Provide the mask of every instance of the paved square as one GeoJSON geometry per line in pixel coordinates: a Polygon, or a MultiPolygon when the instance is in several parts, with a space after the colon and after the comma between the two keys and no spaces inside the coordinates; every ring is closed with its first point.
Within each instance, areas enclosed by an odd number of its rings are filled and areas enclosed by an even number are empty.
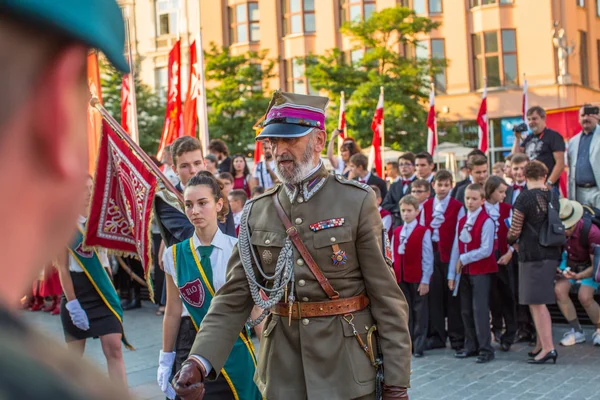
{"type": "MultiPolygon", "coordinates": [[[[600,347],[593,347],[591,343],[592,330],[587,327],[585,331],[588,342],[568,348],[557,346],[559,356],[557,365],[530,365],[526,364],[527,352],[532,349],[525,344],[514,345],[509,353],[496,352],[496,361],[483,365],[476,364],[473,359],[461,360],[455,359],[450,349],[428,351],[422,359],[413,359],[412,388],[410,392],[411,400],[449,400],[528,399],[600,399],[600,347]]],[[[143,309],[125,312],[125,328],[128,338],[137,351],[123,351],[128,375],[128,381],[134,395],[143,400],[155,400],[164,399],[156,383],[156,374],[158,355],[161,345],[162,318],[155,315],[155,308],[145,301],[143,309]]],[[[39,329],[63,342],[62,330],[59,317],[40,312],[36,313],[26,312],[24,318],[39,329]]],[[[99,340],[89,340],[85,356],[98,361],[103,369],[105,364],[99,340]]],[[[563,325],[554,326],[554,337],[556,344],[567,328],[563,325]]]]}

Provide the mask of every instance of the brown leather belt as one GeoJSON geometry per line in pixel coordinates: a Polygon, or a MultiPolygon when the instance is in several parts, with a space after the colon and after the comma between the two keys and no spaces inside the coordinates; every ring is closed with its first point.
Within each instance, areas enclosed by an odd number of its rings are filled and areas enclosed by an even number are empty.
{"type": "MultiPolygon", "coordinates": [[[[309,318],[329,316],[342,315],[363,310],[369,305],[369,298],[363,293],[358,296],[347,298],[318,302],[297,302],[293,303],[291,313],[291,318],[297,320],[303,318],[309,318]]],[[[289,315],[289,303],[279,303],[270,309],[273,314],[288,317],[289,315]]]]}

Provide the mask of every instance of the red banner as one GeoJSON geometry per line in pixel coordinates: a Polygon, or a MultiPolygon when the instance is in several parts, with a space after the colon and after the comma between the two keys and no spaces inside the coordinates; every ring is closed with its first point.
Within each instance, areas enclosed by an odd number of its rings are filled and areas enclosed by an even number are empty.
{"type": "Polygon", "coordinates": [[[181,70],[180,72],[181,60],[180,41],[177,41],[173,47],[169,54],[168,73],[168,93],[166,111],[165,124],[158,151],[157,158],[161,159],[164,148],[172,143],[176,139],[182,135],[182,123],[181,119],[182,115],[181,104],[182,104],[181,89],[181,70]]]}
{"type": "Polygon", "coordinates": [[[381,151],[382,151],[382,141],[384,133],[383,130],[384,108],[384,96],[382,91],[379,97],[377,107],[372,122],[371,126],[373,133],[371,152],[369,159],[370,159],[370,165],[374,165],[378,176],[383,178],[384,169],[381,151]]]}
{"type": "MultiPolygon", "coordinates": [[[[101,131],[101,126],[102,118],[100,114],[96,109],[89,105],[88,106],[88,124],[87,128],[88,142],[88,172],[93,175],[96,167],[101,131]]],[[[95,51],[88,54],[87,61],[87,69],[88,85],[92,96],[97,97],[102,105],[102,94],[99,69],[97,53],[95,51]]]]}
{"type": "MultiPolygon", "coordinates": [[[[154,196],[157,184],[157,179],[134,154],[128,146],[112,129],[107,122],[103,121],[99,155],[89,216],[85,238],[85,245],[91,247],[100,247],[115,251],[119,254],[134,256],[140,259],[145,271],[145,276],[147,283],[152,263],[151,254],[151,238],[150,221],[154,196]]],[[[148,284],[150,291],[152,285],[148,284]]]]}
{"type": "Polygon", "coordinates": [[[121,102],[121,125],[125,131],[131,135],[130,124],[130,98],[131,94],[130,87],[130,81],[129,74],[124,74],[122,79],[121,102]]]}
{"type": "Polygon", "coordinates": [[[197,100],[199,88],[199,70],[200,66],[198,64],[196,46],[195,40],[190,46],[190,51],[189,55],[190,59],[190,73],[187,92],[183,112],[183,134],[194,137],[196,136],[197,112],[197,100]]]}

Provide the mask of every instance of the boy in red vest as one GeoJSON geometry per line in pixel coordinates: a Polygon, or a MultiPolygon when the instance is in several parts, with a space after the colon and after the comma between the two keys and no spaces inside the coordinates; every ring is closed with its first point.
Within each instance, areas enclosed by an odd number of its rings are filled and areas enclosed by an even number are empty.
{"type": "Polygon", "coordinates": [[[415,197],[418,200],[419,204],[417,220],[420,221],[421,212],[423,208],[424,203],[429,199],[431,190],[431,185],[428,180],[422,179],[417,179],[412,183],[411,188],[411,195],[415,197]]]}
{"type": "Polygon", "coordinates": [[[455,353],[455,358],[465,358],[477,356],[477,363],[486,363],[494,359],[494,350],[491,344],[490,313],[489,305],[490,287],[493,274],[497,272],[498,268],[494,252],[495,224],[484,209],[485,196],[483,186],[479,184],[469,184],[465,191],[465,205],[468,211],[467,215],[459,219],[453,247],[448,274],[448,285],[450,290],[454,290],[455,285],[459,284],[461,311],[464,326],[465,338],[463,349],[455,353]]]}
{"type": "Polygon", "coordinates": [[[378,204],[378,208],[383,225],[391,241],[392,231],[392,226],[393,218],[391,213],[380,206],[383,200],[381,192],[379,188],[375,185],[370,185],[374,192],[375,192],[377,204],[378,204]]]}
{"type": "Polygon", "coordinates": [[[454,240],[458,219],[464,216],[465,212],[462,204],[450,196],[453,180],[452,174],[446,170],[439,170],[434,177],[434,188],[435,196],[425,201],[419,223],[432,231],[432,238],[434,254],[434,270],[431,281],[429,300],[429,316],[428,349],[446,348],[446,340],[449,336],[451,347],[456,350],[463,348],[464,332],[461,316],[459,299],[452,296],[446,281],[452,246],[454,240]],[[446,331],[446,316],[448,320],[446,331]]]}
{"type": "Polygon", "coordinates": [[[428,300],[429,284],[433,269],[433,251],[431,239],[431,232],[425,227],[419,224],[417,218],[419,211],[419,201],[413,195],[407,195],[402,198],[399,203],[403,224],[394,230],[392,244],[395,276],[407,300],[409,308],[409,327],[413,348],[414,357],[422,357],[426,347],[428,323],[428,300]]]}

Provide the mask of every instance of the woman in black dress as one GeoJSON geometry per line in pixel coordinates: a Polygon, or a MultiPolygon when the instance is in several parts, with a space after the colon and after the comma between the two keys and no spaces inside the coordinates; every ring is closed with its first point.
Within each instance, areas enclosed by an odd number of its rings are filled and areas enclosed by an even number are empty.
{"type": "Polygon", "coordinates": [[[558,196],[552,194],[545,184],[549,169],[539,161],[531,161],[524,169],[528,190],[523,191],[518,197],[513,207],[513,217],[508,237],[509,245],[518,242],[519,266],[519,303],[529,306],[534,322],[537,333],[537,342],[534,351],[529,353],[531,364],[542,364],[549,360],[556,362],[557,356],[553,343],[551,317],[546,304],[556,303],[554,291],[554,280],[561,257],[561,247],[544,247],[539,244],[539,232],[547,219],[548,205],[549,201],[555,209],[559,210],[559,201],[558,196]]]}

